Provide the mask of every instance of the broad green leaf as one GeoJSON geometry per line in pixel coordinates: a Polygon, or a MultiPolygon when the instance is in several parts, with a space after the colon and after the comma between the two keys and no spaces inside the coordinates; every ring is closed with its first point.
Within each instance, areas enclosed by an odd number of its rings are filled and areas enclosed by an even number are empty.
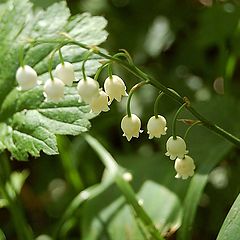
{"type": "MultiPolygon", "coordinates": [[[[113,239],[119,240],[122,239],[145,239],[138,222],[141,219],[137,219],[133,213],[132,208],[125,204],[125,200],[121,197],[116,200],[112,202],[103,210],[94,219],[91,225],[91,229],[83,229],[86,239],[98,239],[103,237],[107,231],[109,235],[113,239]]],[[[143,185],[139,192],[137,196],[143,203],[144,208],[156,225],[158,229],[166,235],[168,231],[175,231],[179,226],[181,222],[181,204],[179,199],[176,194],[165,187],[151,181],[146,181],[143,185]],[[164,208],[160,208],[160,206],[164,206],[164,208]]],[[[90,207],[93,207],[96,202],[95,200],[94,203],[90,204],[90,207]]]]}
{"type": "Polygon", "coordinates": [[[233,204],[223,224],[217,237],[217,240],[233,240],[238,239],[236,238],[240,236],[240,193],[237,198],[233,204]]]}
{"type": "MultiPolygon", "coordinates": [[[[94,116],[90,113],[90,108],[79,100],[75,83],[73,87],[65,87],[65,98],[57,104],[51,103],[45,103],[43,95],[43,83],[49,78],[48,69],[49,56],[51,52],[57,45],[57,43],[45,43],[32,46],[31,40],[60,40],[66,38],[66,35],[82,43],[90,45],[98,45],[107,39],[107,33],[104,29],[106,25],[106,20],[102,17],[93,17],[87,13],[71,17],[70,12],[64,1],[54,4],[45,10],[32,10],[32,4],[25,0],[12,0],[3,5],[6,10],[2,14],[0,26],[0,58],[5,60],[0,62],[0,151],[6,149],[12,153],[12,157],[21,160],[26,160],[30,154],[35,157],[39,157],[41,151],[50,155],[59,153],[58,152],[55,134],[70,135],[77,135],[88,130],[90,127],[89,119],[94,116]],[[40,85],[31,90],[24,92],[18,91],[16,87],[15,73],[19,65],[18,60],[18,52],[21,47],[24,47],[25,53],[25,64],[31,65],[37,71],[40,85]]],[[[82,77],[81,69],[82,63],[86,55],[86,50],[75,46],[66,46],[62,48],[62,53],[65,61],[69,61],[73,63],[76,71],[76,80],[82,77]]],[[[86,63],[86,74],[93,75],[100,65],[98,56],[92,55],[86,63]]],[[[54,57],[53,67],[59,63],[59,58],[57,53],[54,57]]]]}
{"type": "MultiPolygon", "coordinates": [[[[143,200],[143,206],[146,211],[154,222],[158,229],[165,235],[172,231],[175,232],[181,224],[182,209],[181,204],[188,182],[180,182],[178,186],[175,184],[179,182],[174,178],[174,171],[172,167],[172,162],[165,159],[164,155],[150,153],[147,158],[138,154],[126,156],[127,157],[122,156],[119,161],[121,163],[133,174],[133,182],[131,182],[137,194],[138,199],[143,200]]],[[[82,229],[85,238],[91,240],[100,239],[107,236],[113,239],[137,239],[141,240],[145,238],[140,229],[138,221],[134,216],[132,209],[125,203],[124,199],[120,196],[119,191],[114,185],[109,189],[84,205],[84,219],[82,229]]]]}
{"type": "Polygon", "coordinates": [[[12,92],[9,100],[10,107],[8,103],[8,97],[2,107],[2,116],[8,116],[7,121],[9,121],[8,126],[6,124],[2,125],[1,133],[2,133],[1,139],[6,148],[11,152],[13,157],[20,160],[23,160],[27,158],[29,153],[33,156],[38,157],[41,150],[42,151],[50,155],[58,153],[55,134],[67,135],[65,134],[77,135],[88,130],[90,126],[88,119],[93,116],[89,113],[89,107],[84,104],[78,102],[79,97],[73,88],[66,89],[65,99],[59,102],[57,105],[53,103],[44,101],[44,97],[42,93],[42,87],[37,87],[30,91],[24,92],[20,92],[16,90],[12,92]],[[16,102],[13,109],[12,101],[16,102]]]}

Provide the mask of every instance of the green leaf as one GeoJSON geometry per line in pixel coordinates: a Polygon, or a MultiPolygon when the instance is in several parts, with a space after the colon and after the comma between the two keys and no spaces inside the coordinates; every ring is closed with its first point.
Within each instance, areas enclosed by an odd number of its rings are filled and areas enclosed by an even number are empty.
{"type": "Polygon", "coordinates": [[[6,239],[5,235],[1,229],[0,230],[0,239],[2,240],[6,240],[6,239]]]}
{"type": "Polygon", "coordinates": [[[223,224],[217,237],[217,240],[235,240],[237,236],[240,236],[240,193],[237,198],[231,208],[223,224]]]}
{"type": "MultiPolygon", "coordinates": [[[[139,222],[141,225],[140,229],[144,228],[144,234],[149,234],[149,237],[156,239],[162,240],[163,239],[161,231],[157,229],[157,227],[152,220],[152,219],[148,212],[146,212],[144,206],[143,208],[136,197],[136,194],[131,185],[126,180],[122,174],[125,172],[117,163],[108,151],[94,138],[88,135],[85,135],[85,139],[88,143],[99,156],[102,162],[107,169],[108,177],[112,177],[115,176],[115,183],[118,188],[124,196],[127,203],[128,203],[127,207],[131,206],[132,211],[133,210],[134,220],[137,220],[133,223],[139,222]]],[[[101,218],[100,222],[103,227],[104,228],[97,232],[107,234],[108,239],[110,237],[109,233],[113,227],[110,227],[107,231],[107,226],[109,226],[112,218],[112,214],[104,223],[101,218]]],[[[83,237],[87,239],[90,237],[89,234],[91,231],[89,231],[89,226],[83,227],[82,231],[88,236],[83,237]]],[[[96,227],[92,227],[94,234],[93,239],[97,238],[96,237],[96,227]]],[[[115,233],[117,232],[113,231],[113,239],[116,239],[115,233]]],[[[109,201],[109,198],[105,198],[104,205],[106,204],[106,200],[109,201]]],[[[99,217],[96,211],[94,216],[98,216],[97,217],[99,221],[99,217]]],[[[124,235],[128,238],[129,236],[128,232],[124,235]]],[[[88,217],[88,213],[84,218],[84,219],[88,217]]],[[[112,201],[107,203],[111,205],[112,201]]],[[[129,218],[133,217],[130,214],[129,218]]],[[[130,236],[135,236],[135,232],[134,234],[130,236]]],[[[128,224],[128,227],[132,228],[128,224]]],[[[118,214],[119,207],[117,211],[118,214]]]]}
{"type": "MultiPolygon", "coordinates": [[[[48,39],[53,40],[64,39],[67,35],[82,43],[92,45],[97,45],[106,40],[108,34],[104,29],[106,25],[106,20],[102,17],[93,17],[87,13],[71,17],[65,1],[54,4],[45,10],[40,10],[36,11],[32,10],[32,4],[25,0],[12,0],[3,5],[6,10],[2,15],[0,26],[0,58],[5,60],[0,62],[0,151],[6,149],[11,152],[12,156],[19,160],[26,160],[30,154],[35,157],[39,157],[41,151],[50,155],[59,153],[58,152],[55,134],[68,135],[77,135],[88,130],[90,127],[89,119],[94,115],[89,113],[91,108],[79,101],[75,83],[73,87],[66,87],[64,99],[57,104],[51,102],[45,103],[43,93],[43,83],[49,78],[48,69],[49,56],[51,52],[58,44],[52,43],[46,43],[32,46],[30,40],[44,40],[48,39]],[[15,73],[18,67],[18,51],[23,45],[25,52],[25,64],[31,65],[37,72],[40,85],[31,90],[23,92],[18,91],[16,87],[15,73]]],[[[62,48],[62,53],[65,61],[69,61],[73,63],[76,71],[76,80],[82,76],[81,70],[82,62],[86,55],[86,50],[75,46],[66,46],[62,48]]],[[[101,64],[99,62],[100,58],[96,55],[92,55],[85,65],[87,75],[93,75],[101,64]]],[[[54,57],[53,67],[59,63],[59,58],[57,53],[54,57]]]]}
{"type": "MultiPolygon", "coordinates": [[[[182,202],[188,185],[188,181],[179,181],[174,178],[174,170],[171,161],[165,159],[165,157],[161,154],[155,154],[147,152],[148,157],[139,154],[124,156],[120,157],[119,162],[133,174],[133,182],[131,182],[137,194],[137,198],[143,200],[143,207],[163,235],[167,235],[170,232],[175,232],[181,224],[182,212],[182,202]]],[[[139,228],[138,220],[134,216],[131,207],[128,206],[120,195],[117,187],[113,186],[111,188],[85,204],[84,207],[84,220],[82,226],[82,230],[85,238],[91,240],[100,239],[107,236],[111,239],[136,239],[143,240],[145,238],[142,232],[139,228]]]]}
{"type": "Polygon", "coordinates": [[[58,153],[55,134],[68,135],[66,134],[77,135],[88,130],[90,126],[89,119],[93,116],[89,112],[89,106],[78,102],[78,96],[73,88],[67,88],[66,91],[65,99],[56,104],[49,102],[45,102],[42,92],[42,87],[40,86],[26,92],[20,92],[15,89],[9,96],[10,99],[7,98],[2,107],[2,116],[7,116],[8,127],[6,124],[2,125],[1,132],[1,138],[2,142],[11,153],[14,158],[21,160],[27,159],[29,153],[30,154],[38,158],[40,151],[50,155],[58,153]],[[13,102],[16,104],[13,106],[13,102]]]}
{"type": "MultiPolygon", "coordinates": [[[[86,239],[99,239],[106,235],[106,231],[111,239],[117,240],[124,239],[137,239],[141,240],[145,238],[138,223],[139,219],[135,217],[131,208],[127,205],[122,197],[119,198],[108,204],[106,208],[102,209],[93,219],[91,224],[91,228],[83,228],[84,235],[86,239]]],[[[176,194],[170,191],[165,187],[158,184],[152,181],[146,181],[141,188],[137,195],[137,196],[143,203],[144,208],[154,222],[158,229],[165,235],[171,230],[175,231],[180,226],[182,213],[181,208],[181,203],[176,194]]],[[[94,207],[94,211],[96,208],[94,206],[99,198],[88,204],[87,210],[94,207]]]]}

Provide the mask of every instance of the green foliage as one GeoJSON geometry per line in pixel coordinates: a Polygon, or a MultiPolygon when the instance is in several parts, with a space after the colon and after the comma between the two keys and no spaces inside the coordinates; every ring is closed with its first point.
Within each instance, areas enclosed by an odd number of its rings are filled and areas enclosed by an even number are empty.
{"type": "MultiPolygon", "coordinates": [[[[0,5],[0,173],[0,208],[7,207],[11,213],[11,220],[0,215],[0,239],[17,239],[10,222],[12,221],[19,236],[24,240],[33,238],[29,222],[36,236],[43,233],[57,239],[86,239],[90,240],[105,239],[169,239],[186,240],[215,239],[226,214],[226,210],[231,208],[218,235],[217,240],[234,239],[239,236],[239,188],[237,184],[239,172],[239,151],[225,139],[212,132],[217,131],[209,126],[207,121],[192,128],[186,139],[187,147],[196,164],[196,174],[186,181],[175,179],[174,163],[164,155],[166,139],[171,135],[171,122],[177,107],[172,99],[165,96],[161,98],[159,113],[167,117],[168,135],[159,139],[148,140],[145,127],[149,117],[153,115],[153,104],[158,90],[146,85],[135,94],[131,101],[131,110],[141,118],[144,131],[138,139],[132,139],[130,143],[121,137],[120,122],[125,112],[125,99],[119,104],[112,103],[110,111],[96,118],[90,111],[89,106],[79,100],[75,83],[70,87],[65,87],[65,98],[58,103],[46,102],[43,95],[43,84],[50,77],[48,72],[50,53],[64,40],[73,39],[89,47],[99,45],[105,41],[108,35],[105,29],[107,22],[102,16],[92,16],[88,13],[71,16],[71,12],[77,12],[85,10],[106,16],[110,23],[108,27],[110,34],[107,48],[117,50],[124,47],[132,54],[135,65],[141,65],[145,73],[154,75],[155,86],[162,84],[189,98],[192,107],[208,120],[219,125],[228,132],[236,136],[240,135],[239,82],[238,62],[239,50],[239,23],[240,11],[239,4],[231,1],[215,1],[211,7],[204,7],[197,1],[160,1],[156,0],[142,1],[101,0],[69,1],[70,12],[65,2],[58,1],[44,10],[36,8],[28,0],[10,0],[0,5]],[[37,70],[40,85],[28,91],[22,92],[17,89],[15,74],[19,64],[18,56],[20,48],[24,48],[24,62],[37,70]],[[218,175],[216,181],[221,182],[221,177],[225,177],[226,186],[218,189],[212,182],[211,171],[218,165],[227,171],[227,175],[218,175]],[[12,166],[5,166],[9,152],[12,160],[25,160],[32,156],[41,157],[41,161],[21,162],[11,161],[12,166]],[[127,171],[133,175],[133,180],[129,183],[122,178],[122,173],[127,171]],[[90,119],[92,119],[91,137],[83,134],[91,129],[90,119]],[[89,150],[88,142],[98,156],[89,150]],[[24,207],[29,218],[25,221],[24,207]],[[237,194],[236,202],[230,207],[237,194]],[[23,201],[23,209],[19,200],[23,201]]],[[[67,45],[62,48],[63,59],[74,64],[77,80],[82,78],[82,63],[89,51],[78,46],[67,45]]],[[[93,75],[106,58],[111,58],[104,49],[99,48],[103,56],[94,53],[86,63],[86,75],[93,75]]],[[[113,72],[119,74],[127,84],[127,90],[141,80],[126,71],[119,68],[115,60],[113,72]]],[[[182,119],[177,125],[177,135],[184,137],[187,126],[182,119]]],[[[180,117],[195,122],[197,114],[192,115],[183,110],[180,117]]],[[[46,6],[54,1],[32,1],[39,5],[46,6]]],[[[53,68],[60,62],[57,52],[53,58],[53,68]]],[[[131,66],[130,70],[144,77],[135,67],[131,66]]],[[[104,70],[98,81],[102,87],[102,77],[106,75],[104,70]]]]}
{"type": "Polygon", "coordinates": [[[238,195],[237,199],[236,199],[231,208],[222,226],[218,235],[217,240],[223,240],[227,239],[229,240],[236,239],[237,236],[240,236],[240,195],[238,195]]]}
{"type": "MultiPolygon", "coordinates": [[[[89,119],[94,116],[89,113],[90,109],[83,103],[78,101],[78,95],[74,87],[66,89],[64,100],[57,104],[49,103],[44,102],[43,91],[42,85],[26,92],[19,92],[16,87],[15,73],[18,66],[18,51],[23,45],[25,49],[25,63],[30,65],[35,68],[39,76],[39,81],[44,82],[48,77],[48,67],[49,55],[56,46],[56,44],[43,44],[32,46],[31,40],[46,39],[61,39],[66,35],[83,43],[91,45],[97,45],[106,40],[107,32],[103,29],[106,25],[106,20],[101,17],[92,17],[88,14],[84,14],[71,17],[65,2],[56,3],[45,10],[34,11],[31,4],[27,1],[14,0],[6,3],[5,8],[7,9],[2,16],[0,27],[0,37],[1,41],[0,48],[1,59],[6,59],[0,63],[0,86],[1,90],[0,97],[0,118],[1,122],[0,129],[0,151],[6,149],[12,153],[12,157],[21,160],[26,160],[29,154],[35,157],[40,156],[40,151],[50,155],[58,153],[55,134],[76,135],[87,131],[90,127],[89,119]]],[[[74,63],[76,70],[77,79],[81,77],[81,65],[85,55],[85,51],[76,47],[70,46],[65,46],[62,51],[65,59],[74,63]]],[[[99,66],[98,57],[94,54],[86,66],[86,73],[92,75],[99,66]]],[[[55,66],[60,60],[55,55],[54,64],[55,66]]]]}

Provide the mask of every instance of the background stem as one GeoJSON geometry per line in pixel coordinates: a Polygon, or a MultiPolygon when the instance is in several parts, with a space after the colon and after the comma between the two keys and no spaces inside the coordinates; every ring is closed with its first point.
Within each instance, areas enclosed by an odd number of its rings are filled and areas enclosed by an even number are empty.
{"type": "Polygon", "coordinates": [[[2,154],[1,156],[0,167],[4,169],[5,171],[5,180],[3,180],[1,176],[0,179],[0,189],[3,196],[7,201],[8,203],[7,207],[11,213],[13,222],[16,230],[17,235],[19,240],[32,240],[33,238],[32,232],[26,220],[23,212],[19,202],[17,194],[15,190],[11,185],[10,177],[11,171],[10,167],[9,160],[7,157],[2,154]],[[7,183],[9,187],[10,185],[11,191],[15,191],[14,192],[13,194],[9,194],[8,189],[7,187],[6,189],[7,183]]]}
{"type": "Polygon", "coordinates": [[[155,226],[150,217],[145,211],[141,205],[139,205],[138,201],[136,198],[136,194],[129,183],[125,180],[122,178],[124,170],[121,168],[110,154],[96,139],[89,135],[84,135],[85,139],[88,143],[99,156],[103,163],[109,171],[112,174],[116,174],[115,182],[118,187],[121,191],[126,199],[126,200],[134,210],[136,214],[136,215],[142,222],[153,239],[157,240],[161,240],[165,239],[161,236],[160,232],[155,226]]]}

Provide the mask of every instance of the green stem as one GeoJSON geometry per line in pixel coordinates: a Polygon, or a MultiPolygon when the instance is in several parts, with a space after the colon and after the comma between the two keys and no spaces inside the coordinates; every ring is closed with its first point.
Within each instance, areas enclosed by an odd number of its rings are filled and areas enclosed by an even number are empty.
{"type": "Polygon", "coordinates": [[[24,67],[25,63],[24,65],[24,48],[22,44],[19,49],[18,58],[19,56],[19,62],[21,67],[24,67]]]}
{"type": "Polygon", "coordinates": [[[227,61],[225,73],[224,84],[224,92],[228,93],[229,95],[231,92],[231,82],[234,72],[236,64],[237,59],[235,55],[231,54],[230,54],[227,61]]]}
{"type": "Polygon", "coordinates": [[[72,143],[67,137],[63,136],[59,136],[57,139],[57,143],[59,151],[59,156],[61,160],[64,170],[66,177],[68,181],[75,189],[78,192],[84,188],[84,185],[81,177],[78,172],[76,165],[74,162],[74,158],[71,150],[72,143]],[[67,151],[65,150],[68,149],[67,151]]]}
{"type": "Polygon", "coordinates": [[[65,225],[67,225],[68,221],[71,220],[77,211],[82,205],[85,202],[96,197],[108,189],[112,184],[114,180],[114,176],[111,176],[111,177],[102,181],[101,184],[94,185],[80,192],[71,202],[64,213],[62,215],[57,225],[53,235],[53,239],[58,239],[63,235],[67,236],[67,232],[65,229],[65,225]],[[87,198],[83,197],[84,193],[86,194],[87,192],[88,196],[87,198]]]}
{"type": "Polygon", "coordinates": [[[59,46],[55,49],[53,50],[50,56],[49,60],[48,69],[51,80],[54,81],[54,78],[52,73],[53,63],[53,59],[56,52],[59,51],[60,54],[60,48],[63,46],[61,45],[59,46]]]}
{"type": "Polygon", "coordinates": [[[176,132],[176,126],[177,118],[180,113],[185,106],[186,108],[186,103],[184,103],[177,111],[175,114],[174,119],[173,117],[172,128],[172,133],[173,139],[177,139],[176,132]]]}
{"type": "Polygon", "coordinates": [[[122,57],[126,58],[126,59],[130,65],[134,65],[133,61],[130,55],[127,51],[128,50],[122,49],[119,50],[122,51],[122,52],[114,54],[113,57],[113,58],[117,58],[122,57]]]}
{"type": "Polygon", "coordinates": [[[4,183],[0,177],[0,190],[3,196],[7,201],[9,210],[12,216],[13,221],[18,237],[18,239],[23,240],[32,240],[33,238],[32,232],[29,227],[26,220],[23,212],[17,198],[17,194],[14,190],[14,189],[11,185],[10,178],[10,168],[9,161],[4,155],[0,162],[5,171],[9,171],[4,174],[9,176],[8,177],[4,183]],[[8,183],[14,193],[10,195],[6,186],[7,182],[8,183]]]}
{"type": "Polygon", "coordinates": [[[190,126],[188,128],[186,131],[184,136],[184,140],[186,140],[188,134],[193,127],[199,124],[201,124],[201,122],[199,121],[197,121],[190,126]]]}
{"type": "MultiPolygon", "coordinates": [[[[108,59],[112,61],[114,61],[119,64],[124,68],[140,79],[144,81],[149,81],[149,83],[157,88],[177,102],[181,105],[185,103],[185,101],[183,97],[182,97],[177,93],[176,92],[169,89],[164,85],[160,82],[150,76],[147,75],[134,65],[128,63],[120,59],[104,53],[99,50],[94,52],[105,59],[108,59]]],[[[230,142],[234,144],[239,148],[240,148],[240,139],[228,132],[223,129],[217,125],[209,121],[192,107],[191,106],[187,106],[187,110],[194,116],[199,120],[202,122],[203,126],[204,126],[210,130],[221,136],[230,142]]],[[[58,44],[60,43],[64,45],[76,45],[84,49],[85,49],[89,50],[93,48],[89,46],[75,41],[67,40],[65,41],[53,40],[49,39],[51,40],[42,40],[32,41],[33,44],[50,43],[54,43],[58,44]]]]}
{"type": "Polygon", "coordinates": [[[64,65],[64,60],[61,50],[61,48],[59,48],[58,52],[59,50],[59,57],[62,65],[64,65]]]}
{"type": "Polygon", "coordinates": [[[99,67],[94,77],[95,80],[97,81],[99,77],[99,76],[103,70],[104,68],[108,66],[110,62],[109,61],[105,63],[100,67],[99,67]]]}
{"type": "Polygon", "coordinates": [[[112,64],[109,64],[108,67],[108,75],[111,80],[112,78],[112,64]]]}
{"type": "Polygon", "coordinates": [[[127,101],[127,113],[128,117],[131,117],[131,110],[130,105],[131,99],[133,95],[133,93],[141,87],[146,84],[148,84],[148,81],[143,81],[133,86],[130,91],[129,94],[127,101]]]}
{"type": "Polygon", "coordinates": [[[87,78],[85,70],[85,64],[89,58],[92,54],[93,53],[91,49],[89,49],[89,53],[88,51],[83,61],[82,66],[82,70],[83,78],[86,82],[87,78]]]}
{"type": "Polygon", "coordinates": [[[156,99],[154,105],[154,114],[155,118],[158,118],[159,104],[161,98],[164,94],[165,93],[161,92],[160,93],[156,99]]]}
{"type": "Polygon", "coordinates": [[[107,150],[94,138],[89,135],[84,135],[85,139],[88,143],[99,156],[103,163],[111,174],[113,172],[117,174],[115,180],[116,184],[121,191],[125,197],[127,201],[132,207],[135,212],[136,216],[142,221],[150,235],[151,235],[153,239],[160,240],[164,240],[159,231],[154,224],[149,216],[145,211],[141,205],[139,205],[137,198],[136,200],[136,195],[134,191],[129,183],[123,179],[123,171],[124,171],[117,163],[107,150]]]}

